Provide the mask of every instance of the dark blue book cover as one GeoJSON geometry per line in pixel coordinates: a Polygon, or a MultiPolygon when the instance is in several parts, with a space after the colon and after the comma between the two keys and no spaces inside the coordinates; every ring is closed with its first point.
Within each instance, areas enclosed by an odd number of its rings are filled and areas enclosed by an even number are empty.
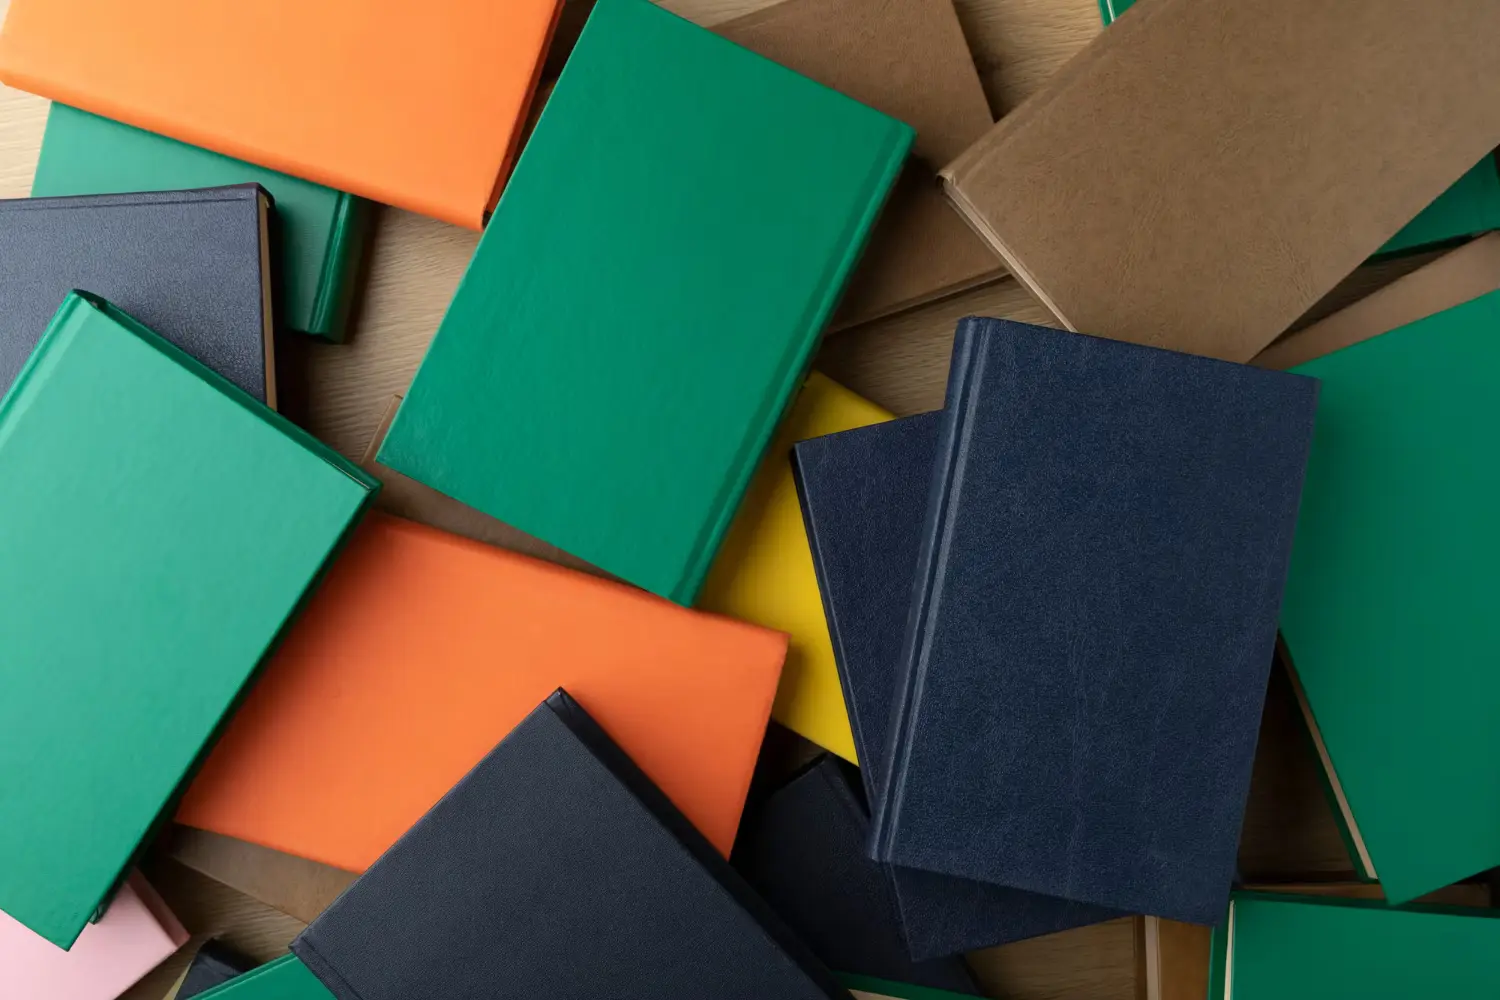
{"type": "Polygon", "coordinates": [[[836,972],[974,995],[981,993],[963,959],[954,954],[917,962],[908,954],[890,867],[867,858],[868,815],[841,762],[826,753],[791,779],[748,814],[737,838],[732,862],[755,891],[779,914],[820,960],[836,972]]]}
{"type": "Polygon", "coordinates": [[[196,953],[172,1000],[188,1000],[225,983],[255,968],[256,963],[215,940],[208,940],[196,953]]]}
{"type": "MultiPolygon", "coordinates": [[[[793,469],[861,768],[860,773],[869,801],[878,800],[883,784],[887,733],[897,681],[897,661],[901,651],[942,413],[929,413],[803,441],[793,447],[793,469]]],[[[1120,916],[1119,912],[1047,896],[904,868],[883,865],[896,891],[907,947],[915,958],[948,955],[1035,937],[1120,916]]]]}
{"type": "Polygon", "coordinates": [[[872,852],[892,864],[1129,911],[1211,925],[1227,905],[1316,406],[1317,382],[1303,377],[1001,320],[966,319],[956,339],[887,743],[886,780],[873,807],[872,852]]]}
{"type": "Polygon", "coordinates": [[[576,702],[560,690],[537,708],[294,941],[291,949],[338,1000],[409,1000],[416,997],[489,997],[498,1000],[766,1000],[847,1000],[847,992],[576,702]]]}

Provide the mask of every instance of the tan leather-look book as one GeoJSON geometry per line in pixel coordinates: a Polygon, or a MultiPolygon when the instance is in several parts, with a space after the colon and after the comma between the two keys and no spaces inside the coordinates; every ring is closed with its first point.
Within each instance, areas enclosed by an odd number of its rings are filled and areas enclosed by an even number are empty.
{"type": "MultiPolygon", "coordinates": [[[[1210,968],[1212,928],[1147,916],[1137,918],[1137,1000],[1202,1000],[1207,995],[1210,968]]],[[[1260,885],[1247,887],[1259,892],[1378,901],[1385,899],[1381,887],[1373,883],[1305,883],[1284,885],[1260,885]]],[[[1479,908],[1487,908],[1492,904],[1489,886],[1465,883],[1447,887],[1416,901],[1422,904],[1479,908]]]]}
{"type": "Polygon", "coordinates": [[[912,161],[895,187],[833,321],[833,330],[850,327],[998,279],[1006,273],[1000,260],[944,202],[935,172],[993,126],[993,116],[952,0],[785,0],[775,5],[715,26],[712,30],[734,42],[912,126],[917,132],[912,161]]]}
{"type": "Polygon", "coordinates": [[[1500,4],[1486,0],[1151,0],[1109,27],[1031,98],[941,172],[951,200],[1022,281],[1071,330],[1240,362],[1251,359],[1500,142],[1500,4]]]}
{"type": "Polygon", "coordinates": [[[1487,233],[1314,324],[1283,337],[1258,354],[1251,363],[1264,368],[1289,369],[1452,308],[1500,288],[1500,233],[1487,233]]]}

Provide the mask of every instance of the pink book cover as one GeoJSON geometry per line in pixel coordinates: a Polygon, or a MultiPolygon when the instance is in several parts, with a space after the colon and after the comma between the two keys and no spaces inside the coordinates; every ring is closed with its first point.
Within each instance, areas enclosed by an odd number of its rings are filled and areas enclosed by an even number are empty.
{"type": "Polygon", "coordinates": [[[10,1000],[114,1000],[185,944],[189,936],[158,895],[138,872],[132,872],[99,922],[87,926],[70,951],[63,951],[0,911],[0,996],[10,1000]]]}

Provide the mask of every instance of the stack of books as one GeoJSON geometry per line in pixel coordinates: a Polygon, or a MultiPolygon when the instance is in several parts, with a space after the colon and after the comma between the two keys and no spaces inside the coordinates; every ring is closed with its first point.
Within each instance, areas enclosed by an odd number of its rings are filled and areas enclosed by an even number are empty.
{"type": "Polygon", "coordinates": [[[410,997],[951,998],[983,994],[964,953],[1124,917],[1136,920],[1146,998],[1395,997],[1482,992],[1500,929],[1475,878],[1500,862],[1500,689],[1486,656],[1500,638],[1482,584],[1500,549],[1487,505],[1496,477],[1481,448],[1500,325],[1500,234],[1469,239],[1500,224],[1498,6],[1479,0],[1307,6],[1292,0],[1141,0],[1034,98],[995,123],[951,0],[787,0],[707,30],[644,0],[598,0],[569,52],[554,44],[562,0],[458,1],[418,9],[390,0],[263,0],[252,13],[182,0],[103,8],[92,0],[11,0],[0,38],[0,80],[53,100],[31,198],[0,202],[0,995],[17,1000],[115,1000],[191,939],[138,868],[156,848],[303,921],[287,952],[261,965],[202,939],[172,995],[220,1000],[405,1000],[410,997]],[[297,379],[286,338],[346,342],[377,203],[483,232],[424,359],[357,463],[278,412],[297,379]],[[1271,671],[1289,677],[1361,882],[1242,886],[1236,860],[1271,671]],[[1009,274],[1030,289],[1062,328],[969,316],[955,328],[944,407],[902,417],[811,370],[824,335],[1009,274]],[[1345,311],[1288,333],[1319,298],[1369,257],[1464,244],[1345,311]],[[773,719],[804,741],[799,767],[780,767],[763,747],[773,719]]]}

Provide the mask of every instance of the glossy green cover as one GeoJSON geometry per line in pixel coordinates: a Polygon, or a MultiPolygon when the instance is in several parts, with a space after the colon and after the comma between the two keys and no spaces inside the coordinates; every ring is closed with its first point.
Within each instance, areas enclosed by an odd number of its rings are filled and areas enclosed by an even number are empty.
{"type": "Polygon", "coordinates": [[[31,193],[35,197],[188,189],[258,182],[275,200],[281,284],[276,288],[278,312],[288,328],[334,341],[343,341],[370,212],[370,204],[354,196],[56,103],[52,104],[31,193]]]}
{"type": "Polygon", "coordinates": [[[372,478],[109,304],[74,292],[67,297],[0,407],[0,909],[58,945],[68,947],[104,902],[336,546],[379,487],[372,478]]]}
{"type": "Polygon", "coordinates": [[[333,1000],[333,994],[293,955],[288,954],[220,985],[197,995],[195,1000],[333,1000]]]}
{"type": "Polygon", "coordinates": [[[1494,373],[1500,369],[1500,291],[1298,367],[1296,372],[1323,380],[1319,412],[1280,622],[1288,656],[1373,864],[1369,867],[1393,902],[1403,902],[1500,864],[1500,617],[1496,612],[1493,586],[1500,559],[1500,518],[1495,517],[1500,471],[1490,442],[1500,411],[1494,373]]]}
{"type": "Polygon", "coordinates": [[[1385,1000],[1492,998],[1496,995],[1495,956],[1500,953],[1500,922],[1488,911],[1461,911],[1430,907],[1393,908],[1380,903],[1238,893],[1231,900],[1229,919],[1216,931],[1210,978],[1209,1000],[1327,1000],[1339,997],[1385,1000]]]}
{"type": "Polygon", "coordinates": [[[806,366],[913,138],[912,129],[642,0],[599,0],[532,136],[379,454],[380,462],[654,593],[691,604],[762,453],[806,366]]]}

